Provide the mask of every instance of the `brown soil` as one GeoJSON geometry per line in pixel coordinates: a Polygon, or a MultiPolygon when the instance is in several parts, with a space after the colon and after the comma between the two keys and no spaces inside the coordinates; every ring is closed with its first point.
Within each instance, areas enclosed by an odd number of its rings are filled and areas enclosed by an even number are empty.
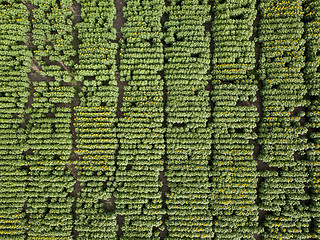
{"type": "Polygon", "coordinates": [[[116,210],[114,202],[115,202],[115,197],[112,197],[105,200],[106,199],[101,199],[99,200],[103,203],[103,207],[106,212],[114,212],[116,210]]]}
{"type": "Polygon", "coordinates": [[[123,81],[120,80],[120,76],[119,72],[116,72],[116,77],[117,85],[119,89],[118,101],[117,108],[117,116],[118,118],[122,118],[124,115],[121,109],[122,109],[123,105],[124,88],[124,86],[127,86],[128,84],[127,82],[123,81]]]}
{"type": "MultiPolygon", "coordinates": [[[[81,90],[83,83],[81,82],[74,82],[74,75],[70,72],[73,72],[65,66],[63,62],[58,62],[64,69],[68,71],[69,75],[73,78],[71,82],[62,84],[62,85],[73,86],[78,91],[73,100],[71,104],[72,109],[71,114],[72,112],[72,119],[70,124],[70,128],[72,135],[73,142],[72,143],[72,152],[70,158],[71,163],[79,159],[79,156],[75,152],[77,148],[77,142],[76,144],[77,135],[75,129],[75,112],[74,107],[79,106],[80,104],[80,100],[78,94],[81,90]]],[[[77,22],[81,21],[81,5],[74,1],[72,6],[68,8],[73,12],[73,20],[72,18],[73,26],[73,31],[69,34],[71,34],[73,38],[72,45],[74,49],[78,52],[79,46],[78,31],[74,29],[77,22]]],[[[76,220],[77,216],[76,212],[76,208],[78,195],[82,188],[80,184],[81,182],[77,180],[74,186],[74,191],[70,194],[75,198],[73,203],[72,208],[73,219],[76,220]]],[[[67,165],[71,172],[72,176],[73,174],[74,179],[78,179],[78,174],[74,164],[67,165]]],[[[72,230],[74,240],[76,240],[79,233],[75,228],[75,225],[72,230]]],[[[78,54],[72,58],[74,60],[75,64],[79,63],[79,59],[78,54]]]]}
{"type": "MultiPolygon", "coordinates": [[[[118,71],[117,71],[115,76],[119,90],[118,102],[117,109],[117,117],[119,118],[123,117],[123,113],[122,113],[121,109],[123,105],[124,87],[125,86],[129,84],[123,79],[120,79],[120,57],[121,45],[119,44],[118,52],[117,52],[116,56],[116,60],[118,71]]],[[[113,27],[117,30],[116,37],[116,42],[119,43],[122,39],[123,35],[121,31],[121,26],[122,28],[125,22],[126,22],[123,16],[123,13],[122,9],[125,4],[123,0],[114,0],[114,2],[116,9],[116,18],[113,23],[113,27]]]]}
{"type": "Polygon", "coordinates": [[[81,42],[78,38],[78,31],[76,27],[75,26],[81,19],[81,5],[75,1],[74,1],[72,6],[68,8],[72,11],[73,15],[71,19],[72,19],[73,31],[70,33],[73,38],[72,43],[71,43],[73,47],[76,51],[76,56],[72,57],[72,59],[77,65],[79,62],[79,52],[78,54],[79,46],[80,42],[81,42]]]}
{"type": "Polygon", "coordinates": [[[120,239],[120,235],[121,236],[123,232],[121,228],[122,224],[123,226],[124,220],[124,216],[122,215],[117,215],[116,218],[117,224],[119,227],[117,233],[117,239],[120,239]]]}
{"type": "MultiPolygon", "coordinates": [[[[75,221],[77,217],[76,211],[76,207],[78,195],[79,192],[81,191],[82,187],[80,184],[80,181],[77,180],[74,186],[74,191],[69,194],[74,197],[74,201],[72,205],[72,209],[73,219],[75,221]]],[[[73,165],[67,167],[72,170],[71,171],[71,172],[74,178],[77,179],[77,172],[73,165]]],[[[73,233],[73,239],[76,240],[78,235],[79,234],[77,230],[73,227],[72,231],[73,233]]]]}
{"type": "MultiPolygon", "coordinates": [[[[277,170],[275,169],[270,167],[265,163],[258,159],[259,154],[261,149],[261,147],[258,143],[256,138],[255,140],[249,141],[254,144],[254,149],[253,158],[257,163],[257,171],[272,170],[277,170]]],[[[263,112],[262,111],[262,99],[260,93],[261,88],[261,84],[258,80],[258,84],[259,88],[256,94],[256,100],[253,104],[257,109],[259,116],[258,115],[259,120],[256,126],[253,130],[254,132],[258,134],[258,129],[260,125],[262,117],[263,112]]],[[[256,18],[253,23],[253,27],[254,29],[253,34],[250,38],[251,41],[255,41],[253,40],[258,38],[258,25],[260,20],[260,16],[258,11],[257,14],[256,18]]],[[[257,70],[259,66],[259,59],[260,47],[261,49],[260,43],[256,42],[255,47],[255,59],[256,61],[255,66],[255,70],[257,70]]],[[[259,189],[261,184],[263,180],[264,179],[260,177],[258,178],[257,187],[257,198],[255,202],[257,203],[261,202],[260,198],[259,197],[259,189]]],[[[260,210],[258,211],[259,219],[258,217],[258,222],[260,226],[263,218],[266,213],[265,211],[260,210]]],[[[263,238],[260,234],[256,234],[255,232],[254,237],[257,240],[263,240],[263,238]]],[[[257,0],[256,9],[258,9],[258,2],[257,0]]],[[[258,79],[258,77],[257,73],[256,75],[256,79],[258,79]]]]}
{"type": "MultiPolygon", "coordinates": [[[[162,181],[163,184],[161,190],[162,194],[161,199],[162,197],[162,204],[163,208],[167,208],[165,203],[166,199],[165,194],[170,191],[170,187],[169,189],[168,184],[167,178],[164,173],[165,173],[166,169],[166,156],[163,157],[165,163],[164,166],[164,171],[161,171],[159,175],[159,180],[162,181]]],[[[165,223],[166,218],[167,220],[168,214],[164,214],[162,217],[162,221],[165,227],[166,228],[162,231],[160,231],[160,240],[165,239],[168,233],[167,227],[165,223]]]]}
{"type": "MultiPolygon", "coordinates": [[[[123,16],[123,12],[122,10],[125,5],[124,0],[114,0],[114,2],[116,9],[116,18],[114,19],[113,26],[116,30],[117,31],[116,36],[116,41],[119,45],[119,47],[116,55],[116,59],[117,67],[118,71],[115,74],[115,76],[119,90],[117,109],[117,117],[120,118],[124,116],[122,110],[121,112],[122,105],[123,107],[124,86],[128,85],[129,84],[125,81],[120,79],[120,56],[121,46],[119,42],[120,41],[121,41],[123,36],[121,31],[121,27],[123,27],[125,20],[123,16]]],[[[119,239],[123,232],[121,228],[124,222],[124,216],[122,215],[118,215],[116,216],[117,224],[119,227],[117,233],[117,238],[119,239]]],[[[110,200],[110,205],[108,206],[114,206],[114,198],[113,196],[110,200]]],[[[119,146],[116,152],[117,156],[121,145],[119,141],[119,146]]],[[[117,165],[117,159],[116,161],[116,167],[117,165]]]]}
{"type": "Polygon", "coordinates": [[[77,148],[77,142],[76,144],[77,135],[75,129],[75,112],[74,108],[75,106],[79,106],[79,98],[77,97],[75,97],[73,102],[72,105],[72,117],[70,127],[72,135],[73,142],[72,145],[72,152],[70,158],[71,162],[72,162],[79,159],[79,157],[75,152],[77,148]]]}

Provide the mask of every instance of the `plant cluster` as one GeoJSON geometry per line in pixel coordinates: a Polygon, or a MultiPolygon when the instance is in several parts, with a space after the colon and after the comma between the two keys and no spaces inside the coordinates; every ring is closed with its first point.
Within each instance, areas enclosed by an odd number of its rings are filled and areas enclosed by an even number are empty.
{"type": "Polygon", "coordinates": [[[117,160],[118,168],[116,172],[116,181],[117,187],[115,195],[116,213],[124,216],[124,222],[121,228],[122,232],[120,239],[159,239],[159,231],[164,229],[161,218],[166,213],[162,206],[161,191],[162,183],[159,177],[160,171],[163,171],[164,139],[164,132],[163,123],[164,119],[163,98],[163,82],[159,73],[163,68],[164,59],[163,53],[161,25],[160,21],[164,10],[164,0],[127,0],[126,5],[123,9],[125,23],[121,30],[123,37],[121,41],[120,62],[120,69],[121,81],[125,81],[129,84],[124,86],[123,105],[121,109],[123,117],[119,119],[117,135],[121,143],[117,160]]]}
{"type": "Polygon", "coordinates": [[[256,162],[253,158],[253,146],[252,141],[258,136],[253,131],[258,120],[257,108],[252,104],[256,99],[256,94],[258,87],[253,72],[255,61],[254,41],[249,40],[253,33],[253,23],[256,17],[255,0],[235,1],[226,0],[222,3],[214,0],[212,32],[214,45],[213,58],[212,101],[214,105],[212,117],[213,147],[211,176],[212,184],[211,210],[214,217],[213,225],[214,227],[215,239],[254,239],[252,233],[262,232],[257,223],[258,211],[255,201],[257,181],[256,162]]]}
{"type": "Polygon", "coordinates": [[[0,133],[0,194],[1,198],[0,211],[0,239],[15,239],[20,240],[25,239],[25,232],[27,228],[25,211],[23,209],[26,196],[27,176],[27,172],[20,167],[23,165],[23,151],[27,150],[25,144],[25,130],[20,127],[23,122],[24,124],[25,106],[30,94],[28,89],[29,83],[28,75],[30,68],[31,53],[23,43],[27,41],[26,32],[30,30],[30,24],[28,20],[29,13],[25,5],[12,0],[4,2],[0,1],[0,68],[0,133]]]}
{"type": "Polygon", "coordinates": [[[310,129],[308,137],[311,145],[307,151],[307,154],[309,163],[310,199],[310,206],[309,211],[312,213],[311,226],[314,226],[311,233],[313,238],[320,238],[320,218],[318,215],[320,211],[320,154],[319,147],[320,143],[319,139],[320,135],[319,131],[320,127],[320,78],[319,71],[320,63],[319,59],[320,39],[320,0],[307,0],[303,2],[304,4],[304,11],[305,31],[303,36],[306,41],[306,49],[305,53],[306,59],[306,63],[303,71],[305,83],[307,87],[310,100],[310,104],[307,109],[306,114],[308,121],[306,126],[310,129]]]}
{"type": "Polygon", "coordinates": [[[306,162],[305,151],[308,147],[307,138],[301,136],[307,132],[307,127],[301,121],[305,114],[302,109],[306,107],[308,103],[306,99],[307,89],[301,70],[305,65],[304,48],[305,42],[302,37],[304,30],[302,0],[296,0],[288,1],[262,0],[259,5],[261,19],[259,25],[259,41],[261,45],[259,65],[259,75],[262,85],[261,93],[263,112],[258,137],[258,143],[262,145],[258,159],[275,168],[262,174],[264,179],[260,186],[258,195],[261,200],[259,208],[265,211],[269,211],[265,216],[262,224],[265,230],[262,236],[266,239],[308,239],[312,237],[309,232],[310,214],[308,207],[304,201],[309,200],[309,195],[304,193],[308,183],[307,160],[306,162]]]}
{"type": "Polygon", "coordinates": [[[31,106],[27,108],[29,119],[26,126],[26,137],[27,149],[31,149],[31,154],[27,154],[25,163],[28,167],[28,184],[26,188],[28,207],[26,211],[29,215],[28,226],[28,239],[49,239],[53,237],[60,239],[72,239],[73,218],[72,211],[73,197],[69,195],[73,190],[75,180],[65,165],[69,159],[72,151],[72,135],[70,131],[70,126],[72,118],[71,104],[75,95],[75,87],[65,85],[72,80],[70,68],[73,64],[72,57],[76,54],[71,44],[73,38],[71,34],[72,30],[72,23],[70,19],[72,12],[68,7],[72,6],[72,1],[45,1],[34,0],[30,3],[34,5],[32,12],[33,17],[30,22],[32,26],[32,37],[30,41],[30,48],[33,48],[33,67],[35,79],[30,84],[32,95],[31,106]]]}
{"type": "Polygon", "coordinates": [[[168,19],[164,24],[165,33],[164,40],[167,45],[165,49],[165,56],[164,77],[167,87],[166,122],[167,126],[166,139],[167,168],[165,173],[167,177],[169,190],[166,194],[166,200],[168,219],[166,223],[168,231],[167,239],[209,239],[213,238],[212,225],[212,217],[209,207],[210,201],[209,168],[208,163],[211,151],[211,134],[208,130],[207,123],[210,116],[209,97],[209,92],[205,89],[208,84],[209,77],[207,73],[210,67],[210,33],[205,31],[205,26],[210,20],[210,6],[207,1],[189,0],[170,1],[170,3],[166,8],[168,19]]]}
{"type": "Polygon", "coordinates": [[[116,216],[113,209],[106,210],[103,201],[111,198],[114,191],[115,165],[115,157],[118,146],[118,142],[116,135],[118,89],[115,74],[117,69],[115,56],[118,48],[118,44],[113,42],[116,38],[116,31],[113,27],[113,22],[116,10],[112,0],[95,0],[91,1],[83,0],[77,1],[81,6],[81,20],[76,25],[78,32],[78,39],[80,40],[78,52],[79,61],[75,66],[75,80],[84,87],[79,88],[80,106],[74,107],[75,113],[76,150],[75,153],[80,157],[73,161],[78,174],[77,180],[80,181],[81,190],[78,194],[76,209],[76,214],[75,229],[78,233],[77,240],[100,239],[115,239],[117,227],[116,216]]]}

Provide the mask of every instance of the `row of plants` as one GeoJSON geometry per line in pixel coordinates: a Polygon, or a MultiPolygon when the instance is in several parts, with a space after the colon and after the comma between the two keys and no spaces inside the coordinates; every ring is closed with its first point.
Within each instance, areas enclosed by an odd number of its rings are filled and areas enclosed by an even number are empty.
{"type": "Polygon", "coordinates": [[[303,71],[305,83],[308,91],[308,96],[310,100],[310,104],[306,110],[306,117],[308,121],[307,126],[309,130],[308,138],[311,145],[307,151],[307,157],[309,165],[309,180],[310,202],[311,224],[312,228],[311,233],[313,238],[320,238],[320,217],[319,215],[320,209],[320,157],[319,147],[320,141],[319,142],[320,131],[319,133],[320,125],[320,111],[319,113],[320,105],[320,80],[319,71],[320,63],[319,59],[320,39],[319,31],[320,27],[320,0],[306,0],[303,2],[304,16],[304,32],[303,37],[306,41],[306,47],[305,51],[306,61],[305,66],[303,71]]]}
{"type": "Polygon", "coordinates": [[[206,89],[210,76],[206,75],[210,67],[210,44],[211,36],[209,32],[205,31],[205,24],[208,24],[211,18],[210,13],[210,5],[207,1],[187,0],[170,1],[166,9],[168,19],[164,24],[164,41],[167,45],[164,50],[165,56],[164,77],[167,88],[167,101],[165,109],[166,115],[166,146],[167,166],[164,174],[167,178],[169,190],[166,194],[167,221],[165,221],[168,232],[166,239],[211,239],[214,235],[212,229],[212,217],[210,209],[210,198],[211,194],[209,181],[210,171],[209,163],[211,151],[211,133],[208,128],[207,123],[210,116],[209,93],[206,89]]]}
{"type": "Polygon", "coordinates": [[[257,108],[253,104],[256,100],[256,95],[258,87],[253,70],[255,66],[255,43],[250,39],[253,34],[253,23],[257,15],[256,0],[236,1],[214,1],[212,12],[214,17],[212,27],[213,43],[214,41],[213,58],[212,85],[211,98],[214,105],[212,116],[212,133],[213,145],[211,176],[211,193],[210,204],[213,217],[213,230],[215,234],[214,239],[254,239],[253,233],[259,234],[262,230],[258,225],[258,209],[255,202],[257,193],[256,189],[257,183],[257,164],[253,157],[254,149],[253,140],[257,138],[257,134],[253,131],[258,120],[257,108]]]}
{"type": "Polygon", "coordinates": [[[122,233],[119,239],[160,239],[159,232],[165,229],[161,218],[165,213],[162,202],[161,195],[162,182],[159,178],[160,173],[163,169],[164,141],[164,130],[163,86],[164,82],[159,74],[163,69],[164,64],[161,25],[161,20],[164,10],[164,0],[126,0],[123,8],[124,26],[120,29],[124,36],[120,41],[120,80],[128,84],[124,86],[123,103],[121,110],[123,117],[119,118],[117,133],[120,143],[119,153],[117,159],[116,182],[117,186],[115,196],[116,214],[124,216],[124,221],[121,227],[122,233]]]}
{"type": "Polygon", "coordinates": [[[116,31],[113,25],[116,13],[116,9],[112,0],[95,0],[91,1],[82,0],[78,1],[81,7],[81,20],[76,25],[79,40],[78,61],[75,65],[75,79],[79,88],[79,105],[74,107],[75,114],[74,123],[76,135],[76,149],[75,153],[78,158],[72,160],[77,172],[77,179],[80,183],[80,189],[77,195],[75,229],[78,233],[77,240],[100,239],[116,239],[117,224],[115,212],[110,200],[115,189],[115,176],[116,164],[115,160],[118,144],[116,124],[118,120],[116,115],[118,96],[118,89],[115,74],[117,69],[115,56],[119,45],[113,41],[116,39],[116,31]]]}
{"type": "Polygon", "coordinates": [[[32,94],[28,108],[28,120],[26,126],[26,143],[29,150],[25,157],[25,164],[28,168],[26,192],[27,196],[26,212],[29,216],[27,236],[28,239],[61,239],[71,240],[73,227],[72,206],[74,199],[70,194],[73,190],[75,180],[66,166],[72,152],[72,145],[73,141],[70,126],[72,119],[71,104],[74,98],[76,91],[74,87],[65,85],[73,79],[69,69],[73,64],[72,58],[76,54],[71,44],[73,40],[72,33],[72,21],[70,20],[72,13],[69,7],[73,4],[71,0],[63,1],[55,1],[33,0],[29,3],[32,4],[31,35],[29,46],[33,53],[32,64],[32,71],[33,79],[30,85],[32,94]]]}
{"type": "Polygon", "coordinates": [[[20,167],[24,164],[23,151],[27,150],[25,144],[25,131],[20,126],[24,123],[25,107],[29,94],[28,88],[29,84],[28,75],[30,68],[31,53],[26,46],[20,43],[26,42],[26,32],[30,30],[30,24],[28,20],[29,13],[25,5],[12,0],[0,5],[0,62],[1,66],[0,75],[0,128],[1,132],[0,139],[0,193],[1,197],[0,212],[0,235],[2,240],[15,239],[20,240],[25,239],[25,232],[27,228],[26,217],[24,206],[26,196],[27,176],[27,172],[20,167]]]}
{"type": "Polygon", "coordinates": [[[304,24],[302,20],[304,14],[301,0],[284,1],[276,0],[262,0],[259,5],[261,19],[259,23],[258,40],[261,45],[259,63],[259,76],[262,86],[260,93],[262,100],[262,117],[258,135],[258,143],[262,146],[258,158],[272,168],[262,173],[263,180],[259,188],[258,196],[261,201],[258,208],[267,212],[263,219],[262,224],[264,231],[262,235],[264,239],[308,239],[315,237],[309,232],[310,218],[310,210],[306,202],[311,197],[304,191],[308,186],[308,168],[309,164],[305,154],[310,145],[304,135],[308,129],[302,118],[305,114],[305,109],[308,103],[306,99],[307,89],[301,69],[305,67],[305,42],[303,38],[304,24]]]}

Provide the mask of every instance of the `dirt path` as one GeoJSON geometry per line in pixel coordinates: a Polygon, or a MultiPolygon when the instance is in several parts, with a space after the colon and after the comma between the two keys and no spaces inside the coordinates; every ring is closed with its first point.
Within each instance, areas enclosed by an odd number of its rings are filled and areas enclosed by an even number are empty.
{"type": "MultiPolygon", "coordinates": [[[[117,71],[115,74],[115,76],[119,90],[117,109],[117,115],[118,119],[123,117],[123,112],[120,110],[123,106],[124,86],[128,85],[128,83],[122,79],[120,81],[120,56],[121,46],[119,42],[122,38],[123,36],[121,30],[122,27],[124,26],[125,20],[123,16],[123,12],[122,10],[125,5],[124,0],[114,0],[114,2],[116,9],[116,18],[114,19],[113,26],[116,30],[117,31],[116,36],[116,41],[119,45],[118,50],[116,56],[117,71]]],[[[116,218],[119,228],[117,232],[117,238],[119,239],[123,232],[121,228],[124,222],[124,216],[122,215],[117,215],[116,218]]],[[[117,150],[116,151],[116,159],[115,165],[117,168],[117,156],[121,146],[120,142],[118,137],[119,146],[117,150]]],[[[110,200],[112,205],[114,202],[114,197],[113,196],[110,200]]]]}
{"type": "MultiPolygon", "coordinates": [[[[256,77],[258,81],[258,90],[256,94],[256,100],[253,104],[257,109],[259,116],[258,115],[259,120],[256,125],[256,127],[252,130],[258,135],[258,130],[260,126],[263,115],[262,108],[262,99],[260,93],[262,86],[261,82],[259,81],[259,77],[257,71],[259,68],[259,56],[261,47],[260,43],[256,40],[258,37],[258,30],[259,22],[261,18],[259,12],[257,12],[257,16],[253,23],[254,30],[253,34],[250,38],[251,41],[255,41],[255,57],[256,61],[254,70],[256,77]]],[[[269,167],[267,164],[258,159],[259,154],[261,150],[261,146],[258,143],[257,139],[250,141],[254,146],[253,158],[257,163],[257,171],[273,170],[278,171],[278,169],[269,167]]],[[[263,177],[258,177],[257,185],[256,190],[257,188],[257,197],[255,203],[258,204],[262,201],[259,197],[259,190],[260,186],[264,179],[263,177]]],[[[264,217],[267,212],[259,209],[258,216],[258,222],[260,226],[262,221],[264,217]]],[[[255,240],[263,240],[262,234],[254,234],[255,240]]],[[[256,5],[257,10],[260,1],[257,0],[256,5]]]]}
{"type": "Polygon", "coordinates": [[[117,117],[119,118],[123,117],[123,114],[121,110],[123,104],[124,86],[128,85],[128,83],[122,79],[120,81],[120,57],[121,45],[120,45],[119,41],[122,39],[123,35],[121,31],[121,29],[126,21],[123,17],[123,13],[122,9],[125,5],[124,0],[114,0],[114,3],[117,11],[116,16],[116,18],[113,23],[113,26],[117,31],[116,37],[117,35],[116,41],[119,45],[118,51],[116,55],[117,68],[118,70],[116,73],[116,79],[119,90],[118,102],[117,109],[117,117]]]}

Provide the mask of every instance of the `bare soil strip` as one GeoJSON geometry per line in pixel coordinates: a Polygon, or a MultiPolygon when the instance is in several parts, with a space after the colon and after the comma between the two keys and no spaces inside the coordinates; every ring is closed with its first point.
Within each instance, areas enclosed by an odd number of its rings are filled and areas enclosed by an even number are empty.
{"type": "MultiPolygon", "coordinates": [[[[116,18],[113,23],[113,27],[117,30],[116,37],[116,42],[118,43],[119,47],[116,56],[117,69],[118,69],[115,76],[119,90],[118,102],[117,109],[117,117],[119,118],[123,117],[123,113],[122,113],[121,109],[123,106],[124,86],[128,85],[129,84],[125,81],[121,81],[120,78],[120,58],[121,44],[121,40],[123,36],[121,31],[121,27],[123,27],[125,22],[122,9],[125,5],[124,0],[114,0],[114,2],[116,9],[116,18]]],[[[121,228],[124,222],[124,216],[122,215],[117,215],[116,218],[119,228],[117,232],[117,238],[119,239],[123,232],[121,228]]],[[[116,169],[117,169],[117,157],[119,150],[121,147],[121,145],[118,137],[119,146],[115,153],[116,157],[115,162],[116,169]]],[[[114,204],[114,197],[110,198],[111,204],[114,204]]],[[[115,171],[114,173],[116,173],[116,170],[115,171]]]]}

